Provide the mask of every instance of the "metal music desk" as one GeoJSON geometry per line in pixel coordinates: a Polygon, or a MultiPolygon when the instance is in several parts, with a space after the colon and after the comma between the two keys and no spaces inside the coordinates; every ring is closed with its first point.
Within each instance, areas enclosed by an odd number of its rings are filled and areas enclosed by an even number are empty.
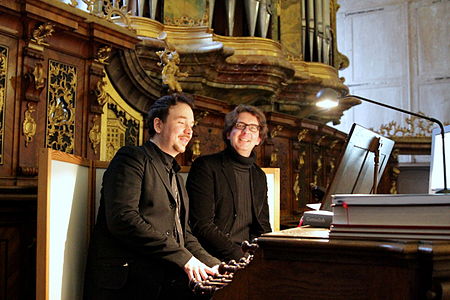
{"type": "Polygon", "coordinates": [[[450,242],[435,241],[373,240],[358,240],[328,239],[328,229],[295,228],[263,235],[258,241],[260,247],[256,253],[254,259],[245,269],[237,271],[231,284],[215,293],[213,299],[288,299],[329,300],[378,299],[382,300],[441,299],[450,299],[450,242]]]}

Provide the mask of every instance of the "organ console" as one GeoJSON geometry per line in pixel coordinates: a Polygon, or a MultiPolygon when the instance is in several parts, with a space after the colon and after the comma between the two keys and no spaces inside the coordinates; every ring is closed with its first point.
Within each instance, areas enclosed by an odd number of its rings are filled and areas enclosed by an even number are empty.
{"type": "Polygon", "coordinates": [[[303,227],[265,234],[257,240],[257,250],[247,264],[234,263],[224,264],[218,277],[195,285],[194,290],[210,294],[214,300],[237,299],[311,299],[323,300],[328,299],[344,300],[361,299],[450,299],[450,243],[433,241],[380,240],[338,240],[328,238],[328,230],[303,227]]]}

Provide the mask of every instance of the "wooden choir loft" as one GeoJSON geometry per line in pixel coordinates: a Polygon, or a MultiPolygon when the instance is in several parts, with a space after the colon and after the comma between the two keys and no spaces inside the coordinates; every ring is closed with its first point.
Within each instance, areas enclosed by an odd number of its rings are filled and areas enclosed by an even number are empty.
{"type": "MultiPolygon", "coordinates": [[[[139,145],[148,138],[145,124],[146,112],[154,100],[175,90],[186,92],[194,96],[196,105],[195,116],[197,126],[188,151],[179,157],[180,165],[189,166],[196,157],[223,149],[221,133],[224,115],[237,104],[244,103],[257,106],[265,112],[269,123],[269,136],[264,145],[257,147],[257,161],[260,166],[280,168],[280,223],[282,229],[295,227],[309,203],[317,202],[310,186],[328,187],[347,135],[325,124],[331,122],[337,124],[344,111],[360,103],[358,99],[348,99],[335,110],[322,110],[315,106],[315,95],[322,88],[330,88],[341,94],[348,94],[348,88],[337,72],[349,65],[348,59],[338,51],[336,39],[336,0],[264,1],[131,0],[127,1],[0,0],[0,276],[0,299],[35,299],[36,266],[37,180],[40,169],[38,154],[41,148],[50,148],[91,160],[109,161],[121,145],[139,145]],[[173,67],[172,71],[162,72],[165,66],[173,67]]],[[[388,167],[379,189],[380,194],[394,192],[398,170],[393,165],[388,167]]],[[[412,154],[429,152],[429,142],[418,146],[400,142],[396,151],[412,154]]],[[[397,245],[402,252],[406,246],[397,245]]]]}

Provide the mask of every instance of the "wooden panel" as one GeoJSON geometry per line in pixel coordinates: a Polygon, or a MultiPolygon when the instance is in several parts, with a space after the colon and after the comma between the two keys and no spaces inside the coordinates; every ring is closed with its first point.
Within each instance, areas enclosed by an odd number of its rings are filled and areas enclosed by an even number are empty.
{"type": "Polygon", "coordinates": [[[7,257],[8,259],[7,250],[7,245],[8,241],[6,240],[0,240],[0,296],[4,299],[6,299],[7,291],[6,285],[7,281],[7,273],[6,275],[7,267],[7,257]]]}
{"type": "Polygon", "coordinates": [[[20,291],[21,286],[19,281],[22,269],[20,258],[20,236],[19,227],[9,226],[0,226],[0,238],[1,244],[0,251],[0,296],[3,299],[13,300],[20,299],[21,289],[20,291]]]}
{"type": "MultiPolygon", "coordinates": [[[[5,97],[4,110],[3,112],[4,116],[4,121],[3,128],[4,126],[3,145],[3,164],[0,164],[0,177],[5,176],[13,176],[15,171],[13,167],[17,159],[14,153],[14,142],[19,134],[20,127],[18,122],[19,118],[15,118],[14,113],[16,109],[16,98],[19,96],[16,84],[21,83],[17,79],[17,71],[18,41],[5,35],[0,35],[0,45],[7,48],[8,54],[6,63],[7,71],[5,83],[6,87],[4,97],[5,97]]],[[[0,185],[2,182],[1,177],[0,179],[0,185]]]]}
{"type": "Polygon", "coordinates": [[[326,230],[298,228],[264,235],[258,240],[259,248],[253,261],[243,270],[238,270],[235,274],[232,283],[216,293],[212,299],[272,299],[276,293],[278,299],[311,299],[326,300],[330,299],[345,300],[361,299],[378,300],[426,299],[426,295],[433,291],[439,300],[438,287],[435,291],[432,282],[436,283],[436,286],[448,284],[448,270],[450,270],[450,242],[386,241],[365,241],[328,239],[326,230]]]}

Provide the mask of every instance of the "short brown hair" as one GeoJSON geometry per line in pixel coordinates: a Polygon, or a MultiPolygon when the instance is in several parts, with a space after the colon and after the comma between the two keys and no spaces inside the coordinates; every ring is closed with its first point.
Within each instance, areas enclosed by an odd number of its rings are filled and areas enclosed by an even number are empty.
{"type": "Polygon", "coordinates": [[[261,145],[267,136],[268,128],[266,119],[264,114],[261,110],[251,105],[241,104],[234,108],[231,112],[227,113],[225,117],[225,123],[223,131],[223,139],[226,143],[228,135],[232,130],[236,123],[238,119],[239,114],[243,112],[247,112],[251,114],[257,118],[260,128],[259,132],[259,136],[261,140],[261,145]]]}
{"type": "Polygon", "coordinates": [[[192,98],[186,94],[182,94],[174,93],[175,94],[167,95],[163,96],[155,101],[151,106],[148,113],[147,123],[148,125],[148,132],[151,139],[156,133],[154,126],[154,119],[158,118],[164,122],[165,122],[169,113],[170,106],[174,106],[179,103],[184,103],[188,105],[194,110],[194,103],[192,98]]]}

